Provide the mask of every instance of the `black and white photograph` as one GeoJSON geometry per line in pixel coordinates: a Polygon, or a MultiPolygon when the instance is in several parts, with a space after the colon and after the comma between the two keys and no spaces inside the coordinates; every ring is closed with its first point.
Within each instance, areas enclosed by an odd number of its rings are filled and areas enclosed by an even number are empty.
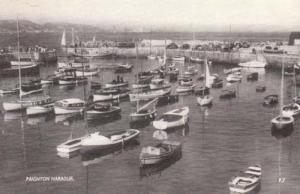
{"type": "Polygon", "coordinates": [[[0,0],[0,194],[300,194],[300,0],[294,0],[71,0],[0,0]]]}

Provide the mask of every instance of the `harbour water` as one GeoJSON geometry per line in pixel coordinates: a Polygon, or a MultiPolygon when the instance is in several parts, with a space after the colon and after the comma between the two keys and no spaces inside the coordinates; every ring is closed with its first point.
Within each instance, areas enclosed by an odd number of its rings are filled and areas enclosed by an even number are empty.
{"type": "MultiPolygon", "coordinates": [[[[152,137],[154,130],[151,124],[137,128],[141,131],[139,142],[111,153],[102,153],[86,158],[79,155],[69,159],[58,157],[56,150],[56,146],[69,138],[72,130],[74,138],[96,131],[108,132],[120,129],[129,128],[129,113],[136,108],[127,101],[123,101],[119,104],[122,109],[121,117],[109,120],[87,123],[81,116],[74,118],[47,116],[28,118],[17,113],[1,113],[0,118],[0,189],[1,193],[115,193],[189,193],[218,194],[229,193],[228,184],[229,179],[252,164],[260,164],[262,168],[262,180],[260,193],[275,193],[290,194],[300,193],[300,145],[299,120],[296,120],[294,129],[284,134],[272,133],[270,120],[277,115],[279,111],[278,106],[272,107],[262,107],[263,97],[269,94],[279,94],[281,72],[270,70],[259,70],[259,80],[254,82],[248,82],[244,75],[242,82],[235,86],[237,90],[237,97],[232,99],[218,99],[222,89],[211,89],[211,94],[214,98],[213,106],[208,108],[198,107],[196,101],[196,97],[192,95],[180,96],[179,101],[174,104],[158,107],[158,115],[175,108],[189,106],[190,110],[189,127],[174,130],[169,132],[169,139],[180,141],[183,145],[181,157],[162,166],[158,166],[148,169],[140,169],[138,157],[142,147],[156,142],[152,137]],[[257,93],[255,89],[257,85],[265,85],[267,89],[264,93],[257,93]],[[53,177],[68,177],[64,180],[55,181],[53,177]]],[[[50,94],[57,100],[70,97],[84,98],[84,86],[78,86],[74,88],[62,88],[53,85],[50,89],[50,94]]],[[[141,60],[136,65],[135,60],[128,60],[135,65],[133,73],[123,74],[124,80],[133,81],[135,73],[155,65],[156,61],[141,60]]],[[[293,95],[292,77],[285,77],[285,103],[290,102],[293,95]]],[[[99,77],[91,78],[94,80],[108,82],[115,78],[112,70],[107,69],[102,71],[99,77]]],[[[42,77],[55,71],[55,65],[41,66],[40,74],[42,77]]],[[[223,77],[223,69],[228,67],[221,64],[210,66],[211,73],[217,73],[223,77]]],[[[18,83],[16,78],[0,78],[1,87],[18,83]]],[[[126,60],[97,60],[94,64],[105,64],[126,63],[126,60]]],[[[204,73],[204,66],[198,64],[199,74],[204,73]]],[[[243,69],[242,74],[247,75],[252,69],[243,69]]],[[[15,97],[1,97],[2,102],[15,97]]],[[[197,86],[202,83],[197,80],[197,86]]]]}

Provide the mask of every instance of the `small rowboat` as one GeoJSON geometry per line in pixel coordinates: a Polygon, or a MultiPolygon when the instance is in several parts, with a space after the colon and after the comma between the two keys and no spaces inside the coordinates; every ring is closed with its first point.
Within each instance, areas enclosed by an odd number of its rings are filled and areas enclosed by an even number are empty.
{"type": "Polygon", "coordinates": [[[274,95],[269,95],[265,97],[264,96],[264,100],[263,105],[268,106],[269,105],[273,105],[278,103],[278,95],[272,94],[274,95]]]}
{"type": "Polygon", "coordinates": [[[187,107],[182,107],[184,108],[175,109],[163,114],[163,116],[158,119],[159,120],[153,121],[153,125],[156,129],[167,130],[167,129],[177,127],[184,126],[188,121],[189,108],[187,107]]]}
{"type": "Polygon", "coordinates": [[[253,81],[258,80],[258,72],[254,72],[248,75],[247,76],[247,80],[249,80],[253,81]]]}
{"type": "Polygon", "coordinates": [[[155,146],[149,146],[142,148],[142,150],[139,157],[140,162],[140,166],[143,167],[143,166],[157,164],[170,159],[176,154],[180,154],[181,152],[182,146],[180,142],[172,141],[167,141],[167,140],[155,146]]]}
{"type": "Polygon", "coordinates": [[[266,89],[266,87],[264,86],[257,86],[256,88],[256,92],[264,92],[266,89]]]}
{"type": "Polygon", "coordinates": [[[78,151],[79,151],[81,146],[81,142],[83,137],[79,137],[81,138],[70,139],[62,143],[56,147],[57,151],[61,157],[62,156],[69,158],[72,155],[70,154],[78,151]]]}
{"type": "Polygon", "coordinates": [[[120,114],[121,110],[121,108],[117,106],[112,106],[109,104],[107,104],[95,103],[91,108],[86,111],[87,120],[90,120],[100,118],[116,116],[116,115],[120,114]]]}
{"type": "Polygon", "coordinates": [[[236,97],[236,91],[234,90],[224,89],[226,90],[222,90],[222,94],[218,97],[221,98],[231,98],[236,97]]]}
{"type": "Polygon", "coordinates": [[[203,97],[197,97],[197,101],[200,106],[206,106],[211,105],[213,101],[213,97],[207,95],[203,97]]]}
{"type": "Polygon", "coordinates": [[[259,189],[260,191],[261,179],[261,167],[257,165],[253,166],[249,166],[247,170],[232,178],[228,183],[231,193],[258,193],[259,189]]]}
{"type": "Polygon", "coordinates": [[[282,116],[280,115],[276,117],[271,120],[271,122],[274,127],[274,129],[278,130],[282,130],[290,128],[292,128],[294,123],[294,118],[290,116],[282,116]]]}
{"type": "Polygon", "coordinates": [[[296,116],[300,114],[300,105],[299,105],[296,103],[291,103],[282,107],[282,115],[285,116],[289,117],[293,116],[296,116]]]}

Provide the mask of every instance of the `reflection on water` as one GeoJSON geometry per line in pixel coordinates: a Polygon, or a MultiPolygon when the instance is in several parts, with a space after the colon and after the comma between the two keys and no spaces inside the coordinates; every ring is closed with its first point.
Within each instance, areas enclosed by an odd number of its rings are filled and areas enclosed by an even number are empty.
{"type": "Polygon", "coordinates": [[[73,122],[78,121],[82,121],[84,117],[83,118],[83,114],[79,113],[75,113],[77,114],[73,114],[57,115],[55,117],[55,123],[63,123],[63,125],[70,126],[73,122]]]}
{"type": "Polygon", "coordinates": [[[87,120],[87,126],[89,127],[93,127],[100,126],[113,122],[120,120],[121,120],[122,116],[120,115],[113,115],[115,116],[104,118],[100,118],[89,120],[87,120]]]}
{"type": "Polygon", "coordinates": [[[140,143],[137,139],[133,139],[125,144],[124,146],[120,145],[111,147],[106,149],[95,149],[95,150],[83,153],[81,153],[81,158],[83,166],[88,166],[90,165],[99,163],[106,159],[113,157],[115,155],[121,154],[125,151],[128,151],[133,149],[137,147],[140,143]]]}
{"type": "Polygon", "coordinates": [[[20,119],[23,115],[23,113],[21,112],[5,112],[4,115],[4,122],[8,122],[16,120],[20,120],[20,119]]]}
{"type": "Polygon", "coordinates": [[[289,136],[293,133],[294,129],[293,125],[292,127],[288,127],[282,130],[275,129],[277,128],[273,126],[271,128],[271,135],[275,137],[276,139],[280,139],[285,138],[289,136]]]}
{"type": "Polygon", "coordinates": [[[51,115],[43,114],[45,115],[40,115],[33,117],[28,117],[26,123],[29,125],[37,125],[41,123],[44,123],[53,119],[54,116],[50,114],[51,115]]]}

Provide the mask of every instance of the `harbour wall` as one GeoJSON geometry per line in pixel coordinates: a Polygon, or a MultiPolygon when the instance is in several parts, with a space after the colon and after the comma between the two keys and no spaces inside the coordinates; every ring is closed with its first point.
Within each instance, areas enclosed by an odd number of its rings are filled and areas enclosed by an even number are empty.
{"type": "MultiPolygon", "coordinates": [[[[193,57],[206,58],[214,63],[221,63],[231,65],[237,65],[241,62],[247,62],[245,61],[255,60],[259,55],[263,55],[269,65],[274,68],[279,68],[281,67],[283,56],[284,58],[284,65],[292,65],[297,64],[300,60],[300,55],[288,55],[274,54],[262,53],[257,55],[249,52],[236,51],[232,52],[210,51],[195,51],[189,50],[171,49],[167,49],[167,57],[181,56],[185,56],[187,58],[193,57]]],[[[101,52],[109,51],[115,53],[115,55],[121,58],[135,58],[137,52],[136,48],[101,48],[100,51],[101,52]]],[[[151,53],[155,55],[159,55],[162,56],[164,52],[164,47],[155,47],[150,53],[150,49],[147,47],[139,47],[138,52],[139,58],[146,58],[151,53]]]]}

